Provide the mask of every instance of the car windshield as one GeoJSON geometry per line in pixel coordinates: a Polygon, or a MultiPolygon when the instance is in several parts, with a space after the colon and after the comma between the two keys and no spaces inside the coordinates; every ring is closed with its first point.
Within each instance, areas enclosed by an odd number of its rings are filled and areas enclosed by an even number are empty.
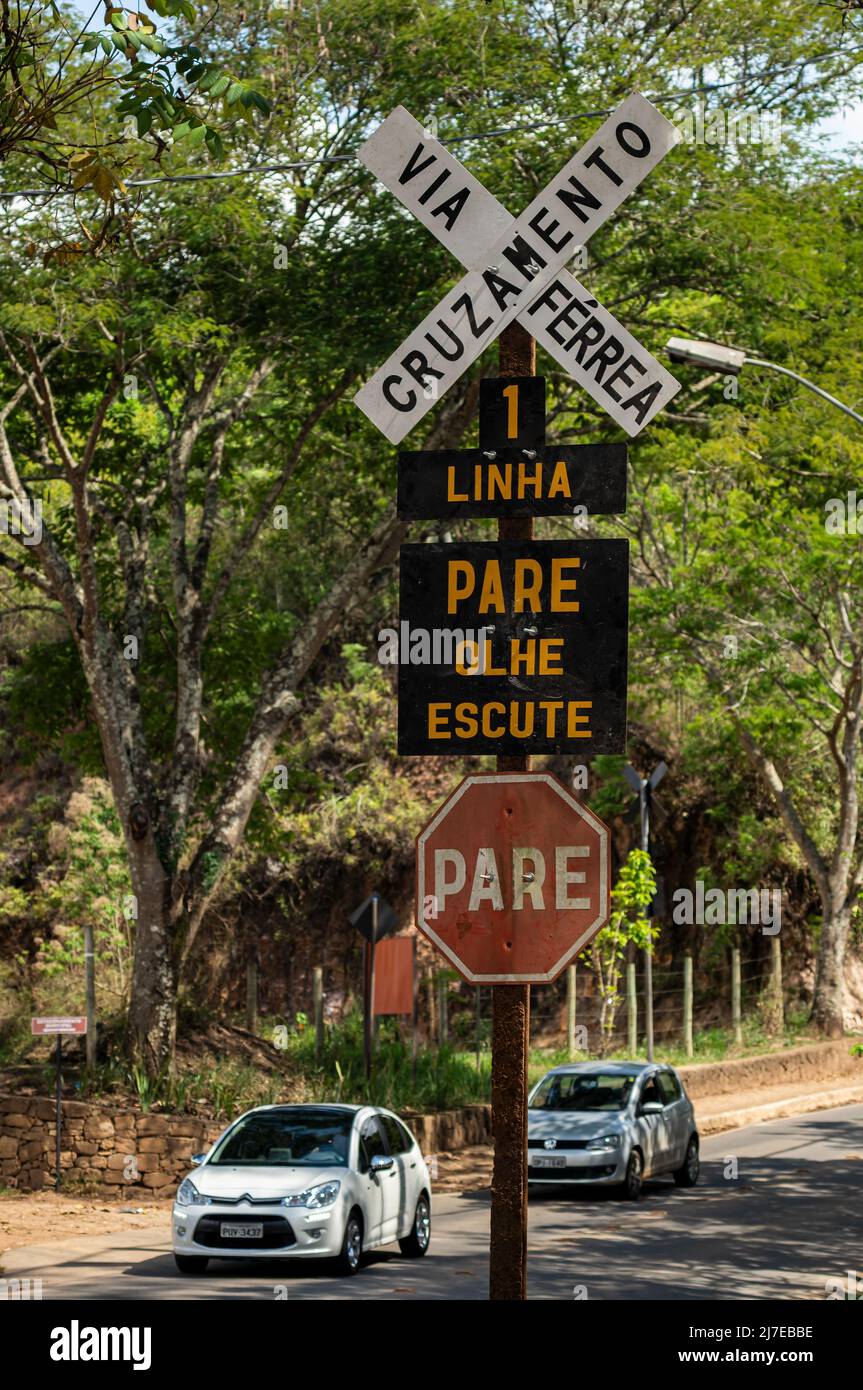
{"type": "Polygon", "coordinates": [[[209,1164],[229,1166],[324,1166],[343,1167],[347,1165],[353,1112],[340,1110],[287,1108],[274,1111],[252,1114],[241,1120],[218,1145],[209,1164]]]}
{"type": "Polygon", "coordinates": [[[543,1079],[530,1103],[530,1109],[540,1109],[591,1112],[596,1111],[619,1111],[625,1108],[636,1080],[636,1075],[594,1072],[590,1073],[570,1073],[550,1074],[543,1079]]]}

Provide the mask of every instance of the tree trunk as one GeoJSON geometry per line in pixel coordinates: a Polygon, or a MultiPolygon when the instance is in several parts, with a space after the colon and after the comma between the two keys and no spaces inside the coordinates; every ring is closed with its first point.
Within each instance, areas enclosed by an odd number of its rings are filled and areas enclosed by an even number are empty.
{"type": "Polygon", "coordinates": [[[829,1037],[841,1037],[844,1033],[844,964],[847,941],[850,929],[850,909],[846,906],[825,910],[818,949],[812,1018],[821,1033],[829,1037]]]}
{"type": "Polygon", "coordinates": [[[137,917],[131,1003],[129,1013],[129,1042],[132,1058],[144,1066],[150,1076],[173,1068],[176,1022],[178,974],[173,947],[174,923],[170,920],[171,884],[148,835],[149,844],[135,844],[130,852],[133,887],[137,901],[137,917]]]}

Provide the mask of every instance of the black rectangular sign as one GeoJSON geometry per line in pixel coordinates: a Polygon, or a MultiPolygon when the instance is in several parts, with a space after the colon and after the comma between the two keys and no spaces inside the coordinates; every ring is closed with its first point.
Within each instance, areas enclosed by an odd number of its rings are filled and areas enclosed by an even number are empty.
{"type": "Polygon", "coordinates": [[[537,449],[545,444],[546,413],[545,406],[545,378],[538,377],[481,378],[479,400],[479,431],[480,449],[487,450],[514,447],[521,449],[537,449]]]}
{"type": "Polygon", "coordinates": [[[399,754],[437,754],[569,752],[585,758],[624,751],[626,723],[628,582],[628,540],[577,540],[405,545],[400,552],[400,625],[381,649],[381,660],[399,662],[399,754]]]}
{"type": "Polygon", "coordinates": [[[575,524],[589,515],[605,515],[625,512],[627,488],[627,444],[546,446],[529,459],[521,449],[400,452],[398,471],[398,516],[407,519],[419,519],[539,516],[571,516],[575,524]]]}

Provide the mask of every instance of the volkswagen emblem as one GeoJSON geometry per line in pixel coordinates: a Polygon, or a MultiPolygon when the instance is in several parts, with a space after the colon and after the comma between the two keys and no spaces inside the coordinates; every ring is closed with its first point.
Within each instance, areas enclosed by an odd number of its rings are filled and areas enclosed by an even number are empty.
{"type": "Polygon", "coordinates": [[[544,1140],[544,1149],[552,1149],[556,1148],[557,1140],[553,1138],[544,1140]]]}

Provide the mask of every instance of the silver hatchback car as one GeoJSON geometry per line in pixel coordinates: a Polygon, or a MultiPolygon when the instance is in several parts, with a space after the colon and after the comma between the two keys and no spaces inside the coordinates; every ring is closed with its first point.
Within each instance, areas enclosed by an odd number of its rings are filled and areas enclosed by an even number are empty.
{"type": "Polygon", "coordinates": [[[195,1171],[180,1183],[171,1217],[175,1264],[183,1274],[203,1273],[212,1258],[249,1260],[283,1258],[332,1259],[343,1274],[356,1274],[365,1251],[397,1241],[403,1254],[413,1258],[425,1256],[431,1236],[431,1187],[427,1166],[415,1137],[395,1115],[378,1107],[329,1104],[287,1104],[256,1108],[239,1117],[205,1154],[194,1155],[195,1171]]]}
{"type": "Polygon", "coordinates": [[[694,1110],[677,1073],[672,1066],[631,1062],[591,1062],[560,1066],[547,1073],[528,1096],[528,1179],[530,1183],[575,1182],[616,1186],[625,1197],[638,1199],[644,1178],[670,1173],[678,1186],[692,1187],[699,1177],[699,1139],[694,1110]]]}

